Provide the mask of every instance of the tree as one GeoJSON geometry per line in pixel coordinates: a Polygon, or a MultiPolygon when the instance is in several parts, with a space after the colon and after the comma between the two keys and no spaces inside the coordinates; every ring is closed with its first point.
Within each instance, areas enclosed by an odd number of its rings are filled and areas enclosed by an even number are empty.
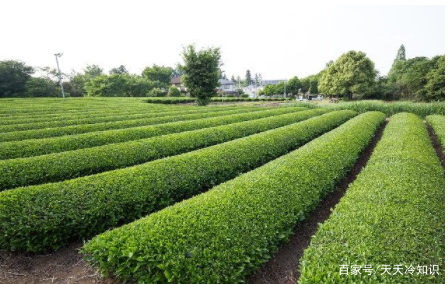
{"type": "Polygon", "coordinates": [[[216,89],[220,86],[219,81],[220,75],[221,57],[219,48],[210,48],[197,51],[193,45],[184,48],[182,55],[184,63],[180,68],[183,72],[182,81],[192,97],[195,97],[197,104],[202,106],[208,104],[212,96],[216,93],[216,89]]]}
{"type": "Polygon", "coordinates": [[[434,68],[427,73],[426,78],[427,82],[424,88],[426,93],[426,101],[441,100],[445,100],[445,55],[439,56],[432,59],[436,62],[434,68]]]}
{"type": "Polygon", "coordinates": [[[162,83],[168,87],[172,78],[173,78],[174,70],[173,68],[164,66],[159,66],[154,64],[152,67],[147,67],[143,70],[142,75],[144,77],[151,81],[157,81],[162,83]]]}
{"type": "Polygon", "coordinates": [[[245,82],[246,86],[248,86],[252,84],[252,79],[250,70],[247,70],[246,73],[245,78],[245,82]]]}
{"type": "Polygon", "coordinates": [[[173,86],[170,86],[169,90],[168,91],[168,96],[173,97],[179,97],[181,96],[181,92],[180,91],[177,87],[173,86]]]}
{"type": "Polygon", "coordinates": [[[27,97],[56,97],[60,95],[60,90],[58,86],[53,81],[46,78],[35,77],[31,77],[30,79],[26,81],[25,85],[25,89],[24,96],[27,97]]]}
{"type": "Polygon", "coordinates": [[[125,67],[124,65],[120,65],[118,68],[114,68],[109,71],[109,74],[127,74],[129,73],[125,67]]]}
{"type": "Polygon", "coordinates": [[[257,73],[255,73],[254,82],[255,87],[257,87],[259,84],[259,78],[257,73]]]}
{"type": "Polygon", "coordinates": [[[290,93],[294,95],[297,95],[299,91],[302,87],[302,84],[296,75],[295,77],[294,77],[288,81],[286,88],[287,93],[289,94],[290,93]]]}
{"type": "Polygon", "coordinates": [[[83,69],[85,75],[90,79],[90,78],[94,78],[103,74],[103,69],[96,65],[87,65],[86,68],[83,69]]]}
{"type": "Polygon", "coordinates": [[[231,81],[234,83],[236,83],[237,82],[233,74],[231,77],[231,81]]]}
{"type": "Polygon", "coordinates": [[[26,88],[25,85],[27,81],[31,78],[31,76],[34,72],[34,67],[28,66],[24,63],[20,61],[8,60],[6,61],[0,61],[0,97],[8,97],[23,96],[26,88]]]}
{"type": "Polygon", "coordinates": [[[363,97],[370,95],[375,92],[375,79],[378,72],[374,68],[374,63],[363,52],[349,51],[338,58],[335,63],[330,62],[323,73],[318,86],[320,93],[327,95],[342,95],[350,100],[354,93],[363,97]]]}
{"type": "Polygon", "coordinates": [[[401,61],[406,61],[406,53],[404,45],[402,44],[399,49],[397,53],[396,57],[393,63],[393,66],[396,62],[401,61]]]}
{"type": "Polygon", "coordinates": [[[126,74],[113,74],[109,75],[102,75],[98,76],[93,79],[86,81],[84,87],[88,96],[94,96],[115,97],[120,96],[129,97],[146,96],[149,91],[155,88],[160,88],[165,94],[166,92],[160,85],[162,84],[159,82],[152,82],[146,79],[139,76],[126,74]]]}

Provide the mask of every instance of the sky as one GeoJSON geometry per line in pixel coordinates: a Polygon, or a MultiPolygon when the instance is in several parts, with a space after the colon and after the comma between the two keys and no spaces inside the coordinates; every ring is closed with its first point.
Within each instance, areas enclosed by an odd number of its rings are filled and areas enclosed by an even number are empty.
{"type": "Polygon", "coordinates": [[[362,51],[374,62],[377,70],[384,75],[388,72],[400,45],[405,44],[407,57],[423,56],[431,57],[445,53],[445,6],[363,6],[345,5],[333,6],[324,4],[301,6],[292,1],[273,0],[269,1],[150,1],[73,1],[69,0],[49,1],[34,1],[17,0],[0,2],[0,60],[21,60],[32,66],[56,66],[54,53],[63,52],[59,65],[63,72],[80,71],[88,64],[96,64],[106,70],[123,65],[132,73],[140,74],[144,67],[155,64],[175,67],[182,60],[180,55],[184,46],[195,44],[197,48],[221,47],[223,68],[227,77],[240,75],[243,79],[246,70],[261,74],[263,79],[282,79],[312,75],[323,69],[328,61],[335,60],[343,53],[351,50],[362,51]]]}

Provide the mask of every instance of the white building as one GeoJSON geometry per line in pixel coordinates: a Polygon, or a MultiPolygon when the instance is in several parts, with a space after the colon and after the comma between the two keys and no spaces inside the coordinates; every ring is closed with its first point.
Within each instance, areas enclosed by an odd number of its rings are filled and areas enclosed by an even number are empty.
{"type": "Polygon", "coordinates": [[[237,88],[234,82],[231,81],[226,79],[219,79],[220,87],[217,88],[217,92],[220,96],[224,91],[224,95],[234,95],[238,93],[237,88]]]}

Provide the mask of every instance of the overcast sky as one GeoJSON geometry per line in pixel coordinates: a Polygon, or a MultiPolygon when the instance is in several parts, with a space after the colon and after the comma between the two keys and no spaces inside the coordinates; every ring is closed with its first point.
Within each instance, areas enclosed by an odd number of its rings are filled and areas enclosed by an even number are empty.
{"type": "Polygon", "coordinates": [[[263,79],[281,79],[296,76],[302,77],[319,72],[327,62],[350,50],[364,51],[374,62],[377,69],[386,75],[401,43],[405,45],[407,57],[424,56],[430,57],[445,53],[445,6],[326,6],[321,4],[317,6],[297,6],[282,0],[247,3],[240,1],[204,1],[199,6],[198,1],[134,1],[15,1],[0,2],[0,60],[13,59],[21,60],[31,65],[55,67],[54,52],[64,52],[60,60],[61,70],[67,72],[73,69],[80,71],[88,64],[98,64],[107,71],[122,64],[132,73],[141,73],[144,67],[153,64],[175,66],[181,59],[182,46],[194,43],[198,47],[216,46],[222,49],[223,68],[228,76],[237,75],[243,77],[246,69],[262,74],[263,79]]]}

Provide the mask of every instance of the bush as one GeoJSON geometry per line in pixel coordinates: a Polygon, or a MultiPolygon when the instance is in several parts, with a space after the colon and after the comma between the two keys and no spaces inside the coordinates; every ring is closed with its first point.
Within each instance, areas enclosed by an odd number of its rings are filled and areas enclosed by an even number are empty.
{"type": "MultiPolygon", "coordinates": [[[[260,267],[289,235],[297,223],[326,195],[354,164],[364,148],[366,147],[385,117],[383,113],[367,113],[316,139],[297,150],[249,173],[240,176],[205,193],[150,215],[138,221],[99,235],[83,246],[83,250],[88,261],[98,266],[103,273],[113,273],[120,279],[132,279],[141,283],[160,282],[187,283],[198,283],[205,278],[210,283],[236,283],[243,282],[248,274],[260,267]]],[[[286,131],[272,130],[280,134],[277,138],[283,141],[309,136],[308,132],[332,123],[337,114],[331,113],[297,124],[302,125],[320,120],[320,124],[304,127],[298,132],[292,130],[294,126],[283,127],[286,131]]],[[[271,149],[275,149],[282,144],[275,144],[276,139],[263,137],[261,144],[272,144],[271,149]]],[[[258,152],[259,147],[253,147],[250,156],[258,152]]]]}
{"type": "Polygon", "coordinates": [[[173,86],[171,86],[168,91],[168,96],[171,97],[179,97],[181,96],[181,92],[180,91],[177,87],[173,86]]]}
{"type": "Polygon", "coordinates": [[[430,124],[434,131],[444,150],[445,148],[445,116],[439,115],[432,115],[426,117],[426,121],[430,124]]]}
{"type": "MultiPolygon", "coordinates": [[[[28,157],[73,150],[87,148],[109,144],[141,139],[162,135],[198,129],[226,124],[230,121],[238,121],[233,115],[237,115],[241,121],[258,117],[252,114],[254,111],[262,117],[266,115],[263,110],[252,108],[244,108],[240,109],[217,112],[209,112],[183,116],[184,121],[179,121],[167,123],[120,129],[72,135],[50,138],[6,142],[0,143],[0,159],[11,159],[28,157]],[[214,118],[212,119],[203,120],[199,118],[214,118]]],[[[286,113],[295,111],[296,108],[285,108],[281,109],[286,113]]]]}
{"type": "Polygon", "coordinates": [[[326,114],[298,123],[184,154],[154,161],[142,165],[66,181],[64,182],[21,188],[0,192],[0,249],[36,251],[59,248],[71,240],[91,236],[122,223],[131,221],[206,190],[220,183],[263,164],[300,146],[354,116],[354,112],[345,111],[326,114]]]}
{"type": "Polygon", "coordinates": [[[177,111],[177,113],[169,112],[165,114],[163,113],[157,113],[147,118],[142,118],[127,120],[121,120],[101,123],[73,125],[69,126],[57,127],[54,126],[50,128],[42,129],[35,129],[23,131],[0,133],[0,142],[17,141],[29,139],[37,139],[87,133],[108,130],[121,129],[172,122],[214,116],[220,112],[233,111],[241,112],[246,111],[255,111],[256,109],[241,110],[221,108],[219,109],[209,109],[197,110],[193,113],[177,111]]]}
{"type": "Polygon", "coordinates": [[[391,117],[382,137],[366,166],[350,186],[347,192],[336,207],[327,221],[320,227],[303,256],[300,283],[443,283],[445,246],[444,224],[445,220],[444,172],[439,159],[435,153],[422,120],[414,114],[402,113],[391,117]],[[387,275],[381,267],[375,275],[369,275],[364,272],[359,275],[340,275],[340,265],[358,265],[363,268],[370,264],[374,270],[379,266],[390,265],[390,272],[395,273],[394,265],[402,265],[402,275],[387,275]],[[417,275],[417,265],[440,265],[440,275],[417,275]],[[406,266],[415,265],[415,275],[405,274],[406,266]]]}
{"type": "Polygon", "coordinates": [[[60,89],[55,83],[48,79],[31,77],[31,78],[26,81],[25,86],[25,90],[24,95],[27,97],[55,97],[62,96],[60,89]]]}
{"type": "Polygon", "coordinates": [[[167,94],[165,90],[160,88],[154,88],[148,91],[146,96],[149,97],[163,97],[167,95],[165,94],[167,94]]]}
{"type": "MultiPolygon", "coordinates": [[[[110,144],[102,146],[33,157],[0,161],[0,190],[16,187],[63,180],[142,163],[168,156],[175,155],[249,135],[303,120],[327,112],[321,109],[304,111],[297,107],[298,112],[288,113],[281,109],[266,111],[262,116],[256,112],[252,114],[256,119],[233,124],[230,117],[226,122],[232,124],[161,136],[147,139],[116,144],[110,144]]],[[[241,121],[240,116],[235,116],[236,121],[241,121]]]]}

